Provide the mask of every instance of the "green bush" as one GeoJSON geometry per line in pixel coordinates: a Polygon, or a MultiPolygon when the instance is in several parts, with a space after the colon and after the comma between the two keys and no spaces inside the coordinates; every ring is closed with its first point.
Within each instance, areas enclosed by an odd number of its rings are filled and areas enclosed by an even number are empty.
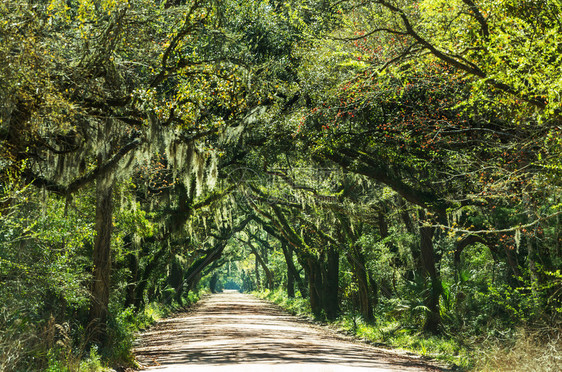
{"type": "Polygon", "coordinates": [[[279,287],[279,288],[272,290],[266,289],[261,292],[256,291],[251,293],[260,298],[268,300],[277,304],[293,315],[312,317],[309,301],[301,297],[297,291],[295,298],[289,298],[283,288],[279,287]]]}

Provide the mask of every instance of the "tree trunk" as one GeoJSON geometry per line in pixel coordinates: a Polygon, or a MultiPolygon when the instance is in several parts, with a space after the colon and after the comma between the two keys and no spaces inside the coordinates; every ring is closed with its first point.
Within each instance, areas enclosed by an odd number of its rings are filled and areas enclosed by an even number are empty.
{"type": "Polygon", "coordinates": [[[362,254],[358,251],[357,247],[351,247],[351,252],[348,252],[348,259],[354,272],[353,272],[355,280],[358,286],[358,292],[360,311],[364,319],[369,322],[374,320],[371,298],[369,288],[368,277],[365,265],[365,260],[362,254]]]}
{"type": "Polygon", "coordinates": [[[217,286],[218,278],[218,274],[216,273],[214,273],[210,279],[209,284],[209,288],[212,294],[213,293],[217,293],[216,284],[217,286]]]}
{"type": "MultiPolygon", "coordinates": [[[[184,272],[182,266],[177,257],[173,257],[169,267],[169,271],[168,282],[170,286],[174,289],[174,298],[179,306],[183,306],[183,301],[182,297],[184,289],[184,279],[183,281],[184,272]]],[[[166,299],[166,303],[171,303],[171,297],[166,299]]]]}
{"type": "MultiPolygon", "coordinates": [[[[144,297],[144,293],[151,275],[154,270],[158,265],[160,260],[168,250],[167,249],[167,245],[163,244],[161,248],[153,255],[152,259],[146,266],[139,277],[140,279],[136,287],[135,292],[135,307],[138,309],[142,308],[145,304],[144,297]]],[[[145,248],[143,249],[143,254],[148,255],[145,248]]]]}
{"type": "Polygon", "coordinates": [[[263,268],[268,289],[273,290],[273,276],[267,265],[262,257],[259,253],[255,246],[248,241],[247,243],[250,248],[256,259],[256,273],[258,268],[258,264],[263,268]]]}
{"type": "Polygon", "coordinates": [[[256,290],[258,290],[258,292],[261,288],[261,282],[259,268],[259,264],[258,257],[259,256],[255,255],[255,268],[256,286],[256,290]]]}
{"type": "Polygon", "coordinates": [[[422,263],[426,278],[428,275],[430,279],[430,287],[426,298],[424,299],[425,305],[428,309],[427,317],[424,326],[424,330],[431,333],[438,333],[441,321],[440,314],[439,301],[442,289],[442,285],[436,266],[433,244],[433,240],[434,228],[429,226],[420,226],[420,232],[421,240],[420,247],[422,263]]]}
{"type": "Polygon", "coordinates": [[[379,300],[379,293],[378,286],[376,280],[374,276],[371,272],[368,273],[369,279],[371,298],[371,303],[374,309],[378,304],[379,300]]]}
{"type": "Polygon", "coordinates": [[[184,280],[185,295],[200,281],[202,271],[207,267],[212,264],[221,257],[228,240],[226,239],[218,242],[214,247],[207,250],[205,255],[195,260],[189,267],[185,272],[184,280]]]}
{"type": "MultiPolygon", "coordinates": [[[[423,267],[422,262],[421,253],[416,244],[410,244],[410,250],[411,254],[414,265],[414,270],[408,270],[405,275],[406,279],[410,281],[414,279],[416,273],[423,273],[423,267]]],[[[407,211],[403,210],[400,214],[406,228],[409,233],[413,235],[417,233],[414,223],[411,217],[407,211]]],[[[402,198],[398,198],[398,203],[401,208],[406,208],[405,202],[402,198]]]]}
{"type": "Polygon", "coordinates": [[[311,310],[313,314],[316,318],[320,317],[322,313],[322,298],[321,294],[322,288],[322,278],[320,265],[317,259],[311,257],[307,259],[308,263],[308,271],[309,293],[310,302],[311,310]]]}
{"type": "MultiPolygon", "coordinates": [[[[391,264],[393,271],[393,277],[392,282],[382,278],[380,285],[382,293],[388,298],[392,298],[392,291],[396,292],[396,268],[406,266],[399,254],[397,246],[390,241],[384,244],[392,254],[393,253],[391,264]]],[[[387,211],[380,211],[378,217],[378,225],[381,238],[384,239],[388,238],[390,235],[386,219],[387,211]]],[[[368,274],[371,290],[373,308],[378,304],[379,292],[378,284],[376,282],[374,273],[369,271],[368,274]]],[[[411,220],[407,212],[402,212],[402,218],[407,226],[407,229],[410,229],[412,224],[411,220]]]]}
{"type": "Polygon", "coordinates": [[[113,206],[112,201],[113,179],[109,176],[97,179],[96,192],[96,222],[95,227],[96,235],[94,243],[93,262],[93,269],[92,296],[90,308],[89,319],[93,340],[104,343],[107,337],[106,321],[107,323],[110,286],[111,258],[111,249],[110,245],[112,229],[112,218],[113,206]]]}
{"type": "Polygon", "coordinates": [[[325,291],[323,291],[324,295],[324,307],[326,314],[327,320],[335,320],[339,314],[339,252],[333,248],[328,250],[327,257],[327,267],[325,291]]]}
{"type": "Polygon", "coordinates": [[[294,285],[295,287],[294,278],[294,277],[291,271],[292,270],[287,269],[287,294],[288,298],[294,298],[295,296],[294,285]]]}
{"type": "Polygon", "coordinates": [[[553,255],[551,259],[554,261],[555,260],[559,257],[562,257],[562,229],[560,229],[560,224],[562,221],[560,221],[560,215],[556,216],[556,222],[554,225],[554,237],[556,240],[554,244],[555,249],[553,255]]]}
{"type": "Polygon", "coordinates": [[[300,294],[303,299],[307,297],[307,292],[306,287],[301,278],[298,271],[297,271],[293,261],[293,251],[290,246],[282,242],[282,248],[285,258],[287,266],[288,271],[290,271],[295,281],[300,292],[300,294]]]}
{"type": "MultiPolygon", "coordinates": [[[[127,265],[130,272],[130,275],[128,279],[126,294],[125,304],[125,308],[136,305],[135,293],[136,295],[136,288],[138,283],[139,267],[138,256],[136,252],[131,252],[127,254],[127,265]]],[[[130,242],[130,236],[128,235],[124,237],[124,241],[127,240],[130,242]]],[[[127,245],[127,243],[124,244],[127,245]]]]}

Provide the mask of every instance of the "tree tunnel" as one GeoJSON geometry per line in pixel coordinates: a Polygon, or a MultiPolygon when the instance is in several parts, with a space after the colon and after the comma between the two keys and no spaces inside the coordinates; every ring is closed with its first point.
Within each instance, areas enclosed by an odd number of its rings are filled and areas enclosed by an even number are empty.
{"type": "MultiPolygon", "coordinates": [[[[184,307],[199,290],[278,291],[295,300],[302,300],[316,318],[331,320],[343,317],[374,324],[381,319],[399,324],[395,331],[452,334],[471,328],[473,335],[498,324],[525,324],[560,319],[562,247],[560,176],[562,169],[560,74],[560,6],[522,4],[459,1],[450,7],[436,7],[432,2],[207,0],[187,1],[61,0],[39,1],[15,0],[0,3],[0,326],[28,361],[40,360],[43,368],[65,329],[74,349],[81,343],[111,348],[121,323],[160,306],[184,307]]],[[[30,371],[32,363],[17,368],[30,371]]]]}

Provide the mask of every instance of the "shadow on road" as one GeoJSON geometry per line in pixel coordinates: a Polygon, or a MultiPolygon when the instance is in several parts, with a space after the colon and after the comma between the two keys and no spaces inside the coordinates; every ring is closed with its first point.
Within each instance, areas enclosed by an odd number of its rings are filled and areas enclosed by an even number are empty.
{"type": "Polygon", "coordinates": [[[288,315],[275,306],[251,296],[234,292],[229,292],[211,296],[204,300],[196,310],[158,323],[154,328],[144,334],[136,351],[137,359],[142,365],[177,370],[177,366],[194,367],[245,366],[242,370],[246,371],[253,364],[273,366],[303,365],[312,366],[316,365],[322,371],[338,366],[353,369],[387,371],[417,371],[438,370],[418,358],[402,356],[383,350],[352,342],[336,334],[297,320],[295,317],[288,315]]]}

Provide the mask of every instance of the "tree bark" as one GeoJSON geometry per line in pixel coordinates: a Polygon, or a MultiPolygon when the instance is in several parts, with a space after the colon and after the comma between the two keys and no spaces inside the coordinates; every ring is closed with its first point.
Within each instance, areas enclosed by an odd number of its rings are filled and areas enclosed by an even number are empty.
{"type": "Polygon", "coordinates": [[[251,250],[255,257],[256,261],[256,274],[258,271],[258,264],[263,268],[265,276],[266,276],[267,284],[268,289],[272,290],[273,288],[273,276],[262,257],[259,253],[256,247],[249,241],[248,240],[247,244],[251,250]]]}
{"type": "Polygon", "coordinates": [[[212,294],[217,293],[216,284],[217,286],[218,278],[218,274],[216,273],[214,273],[211,278],[209,282],[209,288],[212,294]]]}
{"type": "Polygon", "coordinates": [[[293,261],[293,251],[291,247],[283,242],[282,243],[282,248],[285,258],[287,264],[287,268],[291,273],[296,283],[299,290],[300,294],[303,299],[307,297],[307,292],[306,287],[300,276],[298,271],[297,271],[293,261]]]}
{"type": "Polygon", "coordinates": [[[431,333],[438,333],[441,321],[440,314],[439,301],[442,289],[440,277],[437,271],[434,252],[433,241],[434,228],[429,226],[420,226],[420,233],[421,241],[420,246],[422,263],[425,276],[430,278],[430,287],[426,298],[424,299],[425,305],[428,309],[427,317],[424,326],[424,330],[431,333]]]}
{"type": "Polygon", "coordinates": [[[288,298],[294,298],[295,296],[295,292],[294,288],[295,286],[295,282],[294,277],[291,271],[292,270],[287,269],[287,286],[286,291],[287,289],[287,294],[288,298]]]}
{"type": "MultiPolygon", "coordinates": [[[[422,262],[421,253],[416,244],[410,244],[410,251],[414,265],[414,270],[408,270],[405,275],[406,279],[410,281],[414,279],[416,273],[423,273],[423,267],[422,262]]],[[[402,210],[400,215],[408,232],[413,235],[417,233],[414,223],[409,213],[405,210],[406,206],[404,199],[398,197],[398,205],[402,210]]]]}
{"type": "MultiPolygon", "coordinates": [[[[184,283],[183,278],[184,274],[183,269],[180,262],[179,263],[177,257],[173,257],[169,267],[169,271],[168,282],[170,286],[174,289],[174,298],[179,306],[183,306],[183,301],[182,297],[184,290],[184,283]]],[[[171,297],[166,299],[165,303],[171,303],[171,297]]]]}
{"type": "Polygon", "coordinates": [[[199,275],[203,270],[221,257],[225,247],[227,243],[227,240],[221,240],[212,248],[208,249],[205,255],[195,260],[185,272],[184,279],[183,278],[184,288],[187,288],[186,294],[192,287],[192,283],[197,283],[200,279],[199,275]]]}
{"type": "Polygon", "coordinates": [[[254,265],[255,269],[256,285],[256,289],[259,291],[261,288],[261,282],[259,268],[259,264],[258,257],[259,256],[255,255],[255,260],[254,265]]]}
{"type": "Polygon", "coordinates": [[[339,314],[339,254],[338,249],[332,248],[328,250],[327,257],[327,267],[325,291],[323,291],[324,295],[324,307],[326,314],[327,320],[335,320],[339,314]]]}
{"type": "Polygon", "coordinates": [[[113,203],[112,199],[113,189],[113,177],[108,176],[98,178],[96,188],[96,222],[95,227],[96,235],[94,243],[93,262],[93,269],[92,296],[89,315],[89,327],[91,327],[92,339],[98,342],[104,343],[107,339],[107,331],[106,326],[108,315],[108,309],[110,289],[111,257],[111,249],[110,244],[111,240],[113,203]]]}
{"type": "Polygon", "coordinates": [[[350,262],[355,280],[358,286],[358,291],[360,311],[362,316],[366,321],[370,322],[374,320],[372,303],[369,289],[368,274],[366,269],[364,256],[358,251],[357,247],[351,247],[350,252],[348,252],[347,257],[350,262]]]}
{"type": "MultiPolygon", "coordinates": [[[[167,251],[167,245],[163,244],[161,248],[154,254],[150,262],[147,264],[139,277],[140,279],[136,287],[135,292],[135,301],[134,303],[136,308],[139,309],[145,305],[144,297],[144,293],[151,275],[154,270],[158,265],[161,259],[167,251]]],[[[143,249],[143,254],[148,255],[147,249],[143,249]]]]}
{"type": "Polygon", "coordinates": [[[322,288],[322,278],[320,265],[317,259],[311,257],[307,259],[308,267],[308,272],[309,294],[311,310],[314,316],[317,318],[321,317],[323,307],[322,304],[322,298],[321,294],[322,288]]]}

